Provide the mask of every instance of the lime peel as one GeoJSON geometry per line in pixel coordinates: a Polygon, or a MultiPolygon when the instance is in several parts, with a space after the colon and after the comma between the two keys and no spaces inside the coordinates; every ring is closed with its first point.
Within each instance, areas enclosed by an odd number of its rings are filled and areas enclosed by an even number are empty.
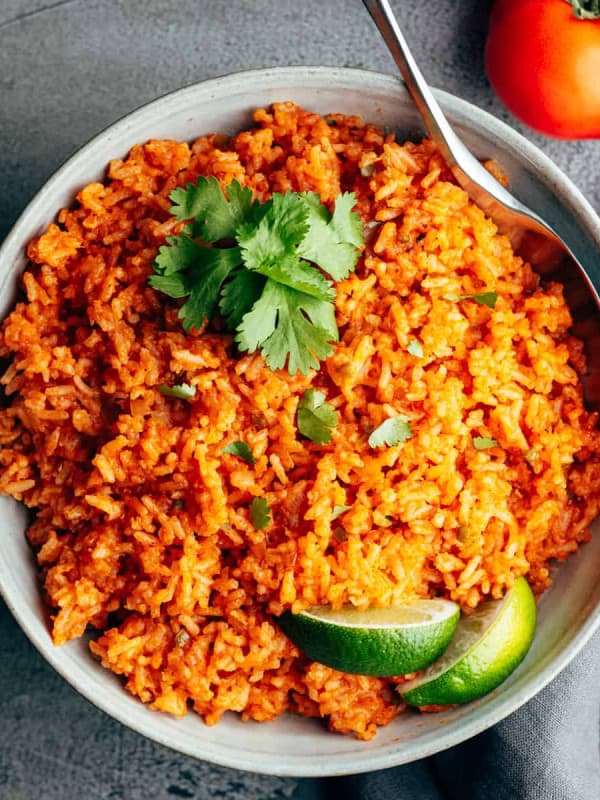
{"type": "Polygon", "coordinates": [[[410,704],[418,706],[462,704],[479,698],[496,688],[512,673],[525,657],[532,643],[536,626],[536,610],[535,599],[527,581],[520,577],[502,600],[483,603],[472,616],[462,618],[458,625],[452,641],[442,657],[428,667],[422,675],[400,687],[403,699],[410,704]]]}
{"type": "Polygon", "coordinates": [[[398,676],[423,669],[441,655],[450,642],[460,615],[459,606],[447,600],[433,599],[387,608],[371,608],[363,610],[350,606],[337,610],[324,606],[312,608],[299,614],[285,613],[277,620],[283,631],[308,658],[343,672],[381,677],[398,676]]]}

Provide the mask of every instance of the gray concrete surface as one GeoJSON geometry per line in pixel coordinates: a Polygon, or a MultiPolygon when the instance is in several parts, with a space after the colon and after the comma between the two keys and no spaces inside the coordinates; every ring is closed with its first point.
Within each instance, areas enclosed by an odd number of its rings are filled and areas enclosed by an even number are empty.
{"type": "MultiPolygon", "coordinates": [[[[142,103],[187,83],[244,68],[290,64],[330,64],[393,71],[392,63],[359,0],[211,0],[0,0],[0,239],[6,234],[19,212],[60,163],[96,132],[142,103]]],[[[250,800],[316,796],[314,783],[242,773],[186,758],[140,737],[93,708],[51,670],[29,644],[4,606],[0,603],[0,800],[172,800],[176,798],[250,800]]],[[[489,2],[485,0],[438,0],[433,4],[416,0],[395,2],[416,54],[431,82],[463,97],[508,121],[509,117],[490,90],[482,70],[482,52],[489,2]]],[[[592,165],[599,165],[599,142],[555,142],[527,134],[570,175],[599,210],[600,184],[592,165]]]]}

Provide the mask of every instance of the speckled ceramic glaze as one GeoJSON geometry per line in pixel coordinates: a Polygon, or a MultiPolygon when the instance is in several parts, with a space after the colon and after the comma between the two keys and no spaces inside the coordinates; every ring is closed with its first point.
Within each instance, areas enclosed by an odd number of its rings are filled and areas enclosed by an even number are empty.
{"type": "MultiPolygon", "coordinates": [[[[149,710],[125,691],[119,679],[92,659],[83,639],[58,648],[52,644],[36,578],[36,570],[24,536],[26,513],[16,502],[3,498],[0,502],[0,590],[23,630],[47,661],[86,698],[126,725],[163,744],[193,756],[243,770],[298,776],[326,776],[384,768],[422,758],[461,742],[507,716],[539,691],[573,658],[600,623],[600,534],[558,569],[553,586],[539,602],[539,626],[534,644],[524,663],[499,689],[476,703],[438,714],[404,713],[368,743],[329,733],[321,722],[287,715],[270,724],[242,723],[236,715],[227,714],[219,725],[209,728],[192,712],[182,721],[149,710]]],[[[253,109],[277,101],[292,100],[314,111],[360,114],[365,120],[399,131],[401,135],[420,135],[419,119],[402,84],[394,77],[357,70],[297,67],[246,72],[190,86],[147,105],[106,130],[70,159],[51,179],[29,205],[0,249],[0,316],[5,316],[14,301],[17,277],[25,267],[25,244],[44,229],[63,205],[70,205],[76,192],[87,182],[102,179],[109,159],[124,156],[132,144],[163,137],[186,141],[210,132],[235,132],[249,125],[253,109]]],[[[575,187],[538,149],[503,123],[462,100],[441,92],[437,95],[455,128],[479,158],[498,158],[508,175],[514,192],[565,235],[575,236],[586,258],[600,257],[600,220],[575,187]]]]}

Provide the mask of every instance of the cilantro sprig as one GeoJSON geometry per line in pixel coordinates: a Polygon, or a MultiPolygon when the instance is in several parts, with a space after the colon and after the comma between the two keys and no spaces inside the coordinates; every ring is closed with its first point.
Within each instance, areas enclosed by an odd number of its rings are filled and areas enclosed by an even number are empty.
{"type": "Polygon", "coordinates": [[[219,311],[228,329],[235,332],[235,340],[240,350],[250,352],[261,350],[269,367],[274,370],[287,367],[290,374],[306,373],[330,355],[338,335],[334,312],[335,290],[333,282],[346,278],[355,267],[363,244],[362,227],[359,215],[353,209],[356,201],[353,193],[344,193],[337,198],[332,212],[312,193],[276,193],[264,204],[253,199],[251,190],[234,181],[223,191],[215,178],[200,177],[197,182],[174,190],[170,196],[174,204],[171,210],[176,219],[185,223],[182,234],[168,238],[167,244],[160,248],[149,281],[153,288],[173,298],[186,300],[178,310],[184,329],[200,328],[219,311]]]}

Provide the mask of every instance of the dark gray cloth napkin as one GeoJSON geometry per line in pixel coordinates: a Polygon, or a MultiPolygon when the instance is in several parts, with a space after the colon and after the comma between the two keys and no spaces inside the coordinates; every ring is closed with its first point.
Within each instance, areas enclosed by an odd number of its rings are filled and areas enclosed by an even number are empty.
{"type": "Polygon", "coordinates": [[[462,744],[432,758],[396,768],[326,781],[322,786],[325,797],[364,800],[600,800],[600,632],[596,634],[579,655],[553,682],[522,708],[494,727],[462,744]]]}

